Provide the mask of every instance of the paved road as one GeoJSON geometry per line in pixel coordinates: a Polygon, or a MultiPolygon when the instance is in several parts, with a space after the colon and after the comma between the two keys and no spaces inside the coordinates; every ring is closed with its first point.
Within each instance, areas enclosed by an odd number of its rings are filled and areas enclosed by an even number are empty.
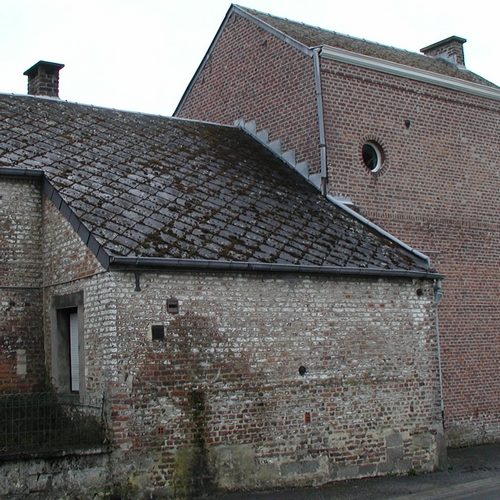
{"type": "Polygon", "coordinates": [[[500,499],[500,476],[495,478],[485,479],[459,484],[451,487],[443,488],[439,488],[435,491],[430,491],[402,496],[392,499],[395,500],[496,500],[500,499]]]}
{"type": "Polygon", "coordinates": [[[232,494],[209,498],[224,500],[500,500],[500,444],[490,445],[448,451],[449,470],[445,471],[416,476],[382,477],[333,483],[316,488],[288,490],[277,490],[264,492],[232,494]]]}

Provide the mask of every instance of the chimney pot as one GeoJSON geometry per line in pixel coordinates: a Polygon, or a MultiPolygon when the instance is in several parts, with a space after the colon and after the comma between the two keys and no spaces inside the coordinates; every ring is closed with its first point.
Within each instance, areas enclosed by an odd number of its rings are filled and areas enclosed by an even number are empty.
{"type": "Polygon", "coordinates": [[[58,98],[59,82],[59,72],[65,65],[46,61],[40,61],[34,65],[23,73],[24,75],[28,76],[28,95],[42,96],[58,98]]]}
{"type": "Polygon", "coordinates": [[[423,48],[419,50],[426,55],[437,58],[441,58],[461,67],[465,68],[465,63],[463,45],[467,40],[457,36],[452,36],[445,39],[423,48]]]}

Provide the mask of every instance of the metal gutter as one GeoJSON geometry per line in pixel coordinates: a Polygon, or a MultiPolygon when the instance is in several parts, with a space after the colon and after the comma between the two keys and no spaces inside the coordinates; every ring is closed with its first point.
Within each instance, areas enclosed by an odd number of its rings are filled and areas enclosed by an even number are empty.
{"type": "Polygon", "coordinates": [[[321,180],[320,187],[322,196],[326,196],[329,190],[328,181],[327,154],[327,150],[324,119],[322,91],[320,61],[321,47],[313,49],[314,74],[315,78],[316,96],[318,118],[320,159],[321,175],[321,180]]]}
{"type": "Polygon", "coordinates": [[[361,222],[385,237],[402,247],[414,255],[421,259],[426,261],[429,266],[430,264],[430,258],[427,256],[411,247],[381,228],[355,211],[346,206],[345,204],[337,200],[331,195],[327,195],[326,198],[331,202],[349,214],[357,219],[361,222]]]}
{"type": "Polygon", "coordinates": [[[143,257],[116,257],[110,256],[110,270],[123,270],[136,271],[148,269],[164,269],[194,271],[222,271],[245,272],[266,272],[301,273],[346,276],[362,276],[396,278],[400,277],[407,278],[430,279],[437,280],[445,277],[435,272],[394,269],[329,266],[305,265],[281,264],[254,262],[247,262],[181,259],[143,257]]]}
{"type": "Polygon", "coordinates": [[[44,176],[43,170],[33,169],[4,167],[0,167],[0,177],[9,178],[15,178],[19,179],[23,178],[28,179],[36,179],[41,180],[44,176]]]}
{"type": "Polygon", "coordinates": [[[480,97],[500,101],[500,89],[498,89],[448,76],[398,63],[348,51],[343,49],[326,46],[322,46],[321,57],[327,59],[345,63],[388,74],[438,86],[480,97]]]}
{"type": "Polygon", "coordinates": [[[43,285],[35,286],[26,286],[18,285],[20,286],[8,285],[0,285],[0,290],[41,290],[44,288],[43,285]]]}

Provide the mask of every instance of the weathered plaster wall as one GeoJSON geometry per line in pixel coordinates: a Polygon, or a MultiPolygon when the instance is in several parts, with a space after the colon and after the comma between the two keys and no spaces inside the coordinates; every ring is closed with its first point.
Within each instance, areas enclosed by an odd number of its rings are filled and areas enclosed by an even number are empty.
{"type": "Polygon", "coordinates": [[[43,347],[42,312],[42,268],[40,259],[42,236],[41,190],[39,180],[11,179],[2,178],[0,182],[0,392],[17,392],[36,389],[43,385],[45,379],[43,347]]]}

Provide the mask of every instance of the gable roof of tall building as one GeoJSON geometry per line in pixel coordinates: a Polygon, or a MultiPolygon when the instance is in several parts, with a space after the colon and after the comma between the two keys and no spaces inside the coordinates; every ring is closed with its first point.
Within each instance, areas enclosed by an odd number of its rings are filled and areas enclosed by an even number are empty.
{"type": "Polygon", "coordinates": [[[196,262],[200,265],[255,269],[264,266],[334,272],[425,274],[433,272],[424,258],[321,196],[317,189],[265,146],[240,128],[101,108],[30,96],[0,95],[0,175],[18,175],[42,172],[45,179],[45,192],[57,205],[104,264],[185,265],[196,262]]]}
{"type": "Polygon", "coordinates": [[[321,28],[312,26],[278,17],[241,6],[233,6],[236,11],[246,13],[272,27],[309,48],[322,46],[326,46],[343,49],[357,54],[361,54],[396,63],[475,83],[493,87],[498,87],[491,82],[472,72],[458,66],[446,60],[388,46],[338,33],[321,28]]]}

